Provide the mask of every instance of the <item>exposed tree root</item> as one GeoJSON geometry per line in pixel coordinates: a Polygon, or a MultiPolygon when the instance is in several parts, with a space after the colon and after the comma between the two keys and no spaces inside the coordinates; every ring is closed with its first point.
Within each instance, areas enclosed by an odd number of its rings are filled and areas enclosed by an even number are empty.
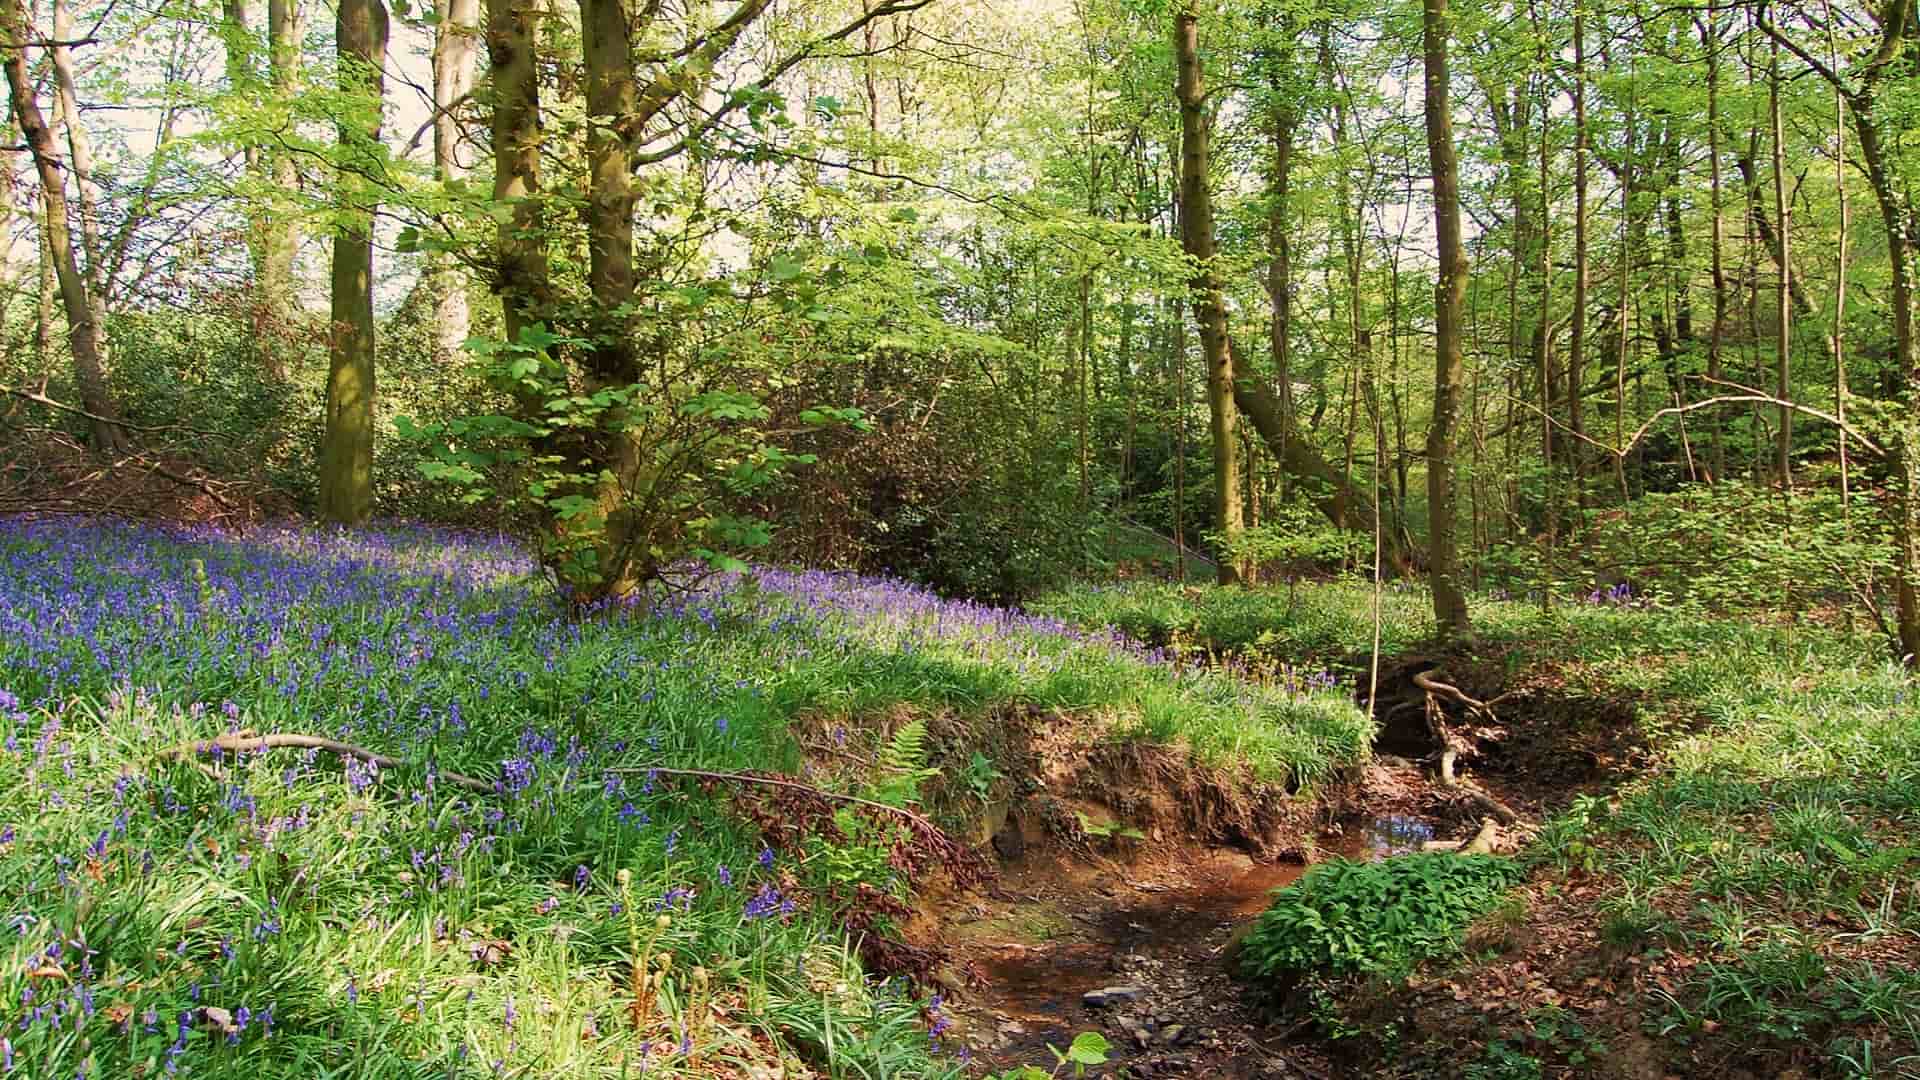
{"type": "Polygon", "coordinates": [[[1513,826],[1521,820],[1515,812],[1474,785],[1456,776],[1455,763],[1460,753],[1471,748],[1448,728],[1440,701],[1446,699],[1491,719],[1495,719],[1490,703],[1477,700],[1450,684],[1433,677],[1429,672],[1415,672],[1410,680],[1425,693],[1425,714],[1428,727],[1439,749],[1438,778],[1443,788],[1459,792],[1483,813],[1502,825],[1513,826]]]}

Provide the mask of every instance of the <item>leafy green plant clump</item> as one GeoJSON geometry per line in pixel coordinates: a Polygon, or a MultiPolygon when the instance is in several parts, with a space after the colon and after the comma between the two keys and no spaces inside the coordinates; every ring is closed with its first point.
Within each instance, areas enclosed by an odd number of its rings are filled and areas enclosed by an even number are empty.
{"type": "Polygon", "coordinates": [[[1241,957],[1242,974],[1257,980],[1279,984],[1304,975],[1403,977],[1422,962],[1457,954],[1465,926],[1495,905],[1505,891],[1524,876],[1524,869],[1512,860],[1494,856],[1430,853],[1396,857],[1377,862],[1335,860],[1312,868],[1297,883],[1276,892],[1273,905],[1259,917],[1245,941],[1241,957]]]}

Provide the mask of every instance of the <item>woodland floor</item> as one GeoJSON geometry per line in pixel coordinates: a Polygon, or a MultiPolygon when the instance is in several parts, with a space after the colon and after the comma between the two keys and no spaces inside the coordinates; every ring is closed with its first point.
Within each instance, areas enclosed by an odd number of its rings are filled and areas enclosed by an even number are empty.
{"type": "MultiPolygon", "coordinates": [[[[1317,1077],[1377,1074],[1382,1063],[1361,1061],[1306,1023],[1280,1018],[1233,975],[1238,937],[1269,904],[1272,891],[1297,881],[1312,862],[1325,858],[1378,859],[1420,850],[1423,841],[1467,840],[1477,831],[1479,807],[1436,783],[1427,765],[1384,752],[1328,790],[1306,835],[1291,834],[1270,850],[1202,843],[1155,828],[1156,836],[1094,838],[1063,844],[1049,836],[1022,840],[990,886],[964,896],[933,899],[939,933],[970,983],[951,997],[956,1032],[975,1061],[990,1069],[1055,1063],[1048,1046],[1063,1047],[1080,1031],[1100,1030],[1114,1048],[1102,1076],[1317,1077]]],[[[1622,776],[1633,734],[1527,721],[1525,710],[1514,710],[1514,722],[1481,734],[1503,749],[1474,780],[1533,823],[1578,795],[1606,791],[1622,776]]],[[[1500,972],[1490,972],[1482,988],[1490,1000],[1515,998],[1500,972]]],[[[1118,802],[1151,801],[1136,791],[1118,802]]],[[[1109,808],[1083,803],[1093,815],[1109,808]]],[[[1086,794],[1077,784],[1063,795],[1086,794]]]]}
{"type": "MultiPolygon", "coordinates": [[[[1890,1055],[1860,1068],[1835,1068],[1830,1049],[1772,1026],[1756,1039],[1704,1018],[1689,1029],[1672,1021],[1672,1009],[1724,969],[1707,948],[1689,948],[1678,935],[1620,933],[1620,880],[1577,866],[1540,866],[1500,915],[1471,927],[1462,960],[1393,985],[1353,985],[1337,1026],[1257,997],[1231,970],[1239,936],[1265,908],[1272,890],[1297,880],[1310,862],[1329,857],[1376,859],[1418,849],[1423,841],[1471,838],[1483,807],[1436,783],[1432,763],[1388,725],[1375,758],[1320,795],[1307,842],[1263,846],[1195,844],[1169,835],[1107,840],[1095,854],[1071,845],[1028,844],[991,889],[945,908],[947,938],[978,982],[958,997],[959,1031],[975,1058],[994,1067],[1053,1064],[1049,1046],[1064,1046],[1078,1030],[1102,1030],[1115,1050],[1102,1075],[1121,1077],[1615,1077],[1632,1080],[1696,1077],[1913,1076],[1915,1062],[1861,1014],[1820,1031],[1824,1042],[1887,1046],[1890,1055]]],[[[1606,803],[1621,789],[1664,768],[1648,745],[1648,729],[1629,699],[1589,699],[1551,665],[1513,675],[1454,656],[1449,665],[1475,694],[1514,697],[1468,736],[1479,752],[1465,772],[1479,788],[1519,814],[1521,823],[1503,831],[1503,850],[1514,851],[1578,799],[1606,803]]],[[[1881,971],[1920,966],[1920,933],[1876,937],[1869,962],[1881,971]]],[[[1780,988],[1757,982],[1746,994],[1781,996],[1780,988]]],[[[1726,826],[1744,832],[1766,828],[1763,820],[1726,826]]]]}

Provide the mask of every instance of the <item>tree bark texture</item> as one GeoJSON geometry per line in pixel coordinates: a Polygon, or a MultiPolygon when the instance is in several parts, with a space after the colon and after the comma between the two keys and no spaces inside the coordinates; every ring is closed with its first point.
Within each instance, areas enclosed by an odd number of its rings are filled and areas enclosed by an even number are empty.
{"type": "MultiPolygon", "coordinates": [[[[1190,9],[1175,14],[1174,41],[1177,69],[1176,93],[1181,119],[1182,242],[1196,269],[1190,284],[1194,313],[1207,366],[1207,392],[1214,460],[1214,505],[1216,529],[1230,545],[1244,528],[1239,485],[1237,414],[1232,393],[1236,378],[1227,338],[1227,322],[1220,282],[1213,264],[1215,254],[1214,219],[1209,182],[1210,150],[1203,81],[1198,51],[1197,18],[1190,9]]],[[[1220,584],[1235,584],[1245,576],[1233,557],[1220,558],[1218,576],[1220,584]]]]}
{"type": "MultiPolygon", "coordinates": [[[[371,515],[375,384],[375,338],[372,229],[377,197],[373,187],[348,167],[338,180],[338,222],[333,240],[331,279],[331,326],[324,431],[320,465],[319,508],[324,520],[349,525],[363,524],[371,515]]],[[[337,139],[344,158],[371,158],[378,145],[383,74],[388,34],[388,15],[382,0],[341,0],[336,21],[340,89],[360,101],[361,117],[341,122],[337,139]]]]}
{"type": "Polygon", "coordinates": [[[1456,153],[1450,113],[1447,0],[1423,0],[1424,111],[1432,181],[1437,247],[1435,382],[1433,416],[1426,443],[1429,509],[1429,574],[1439,628],[1443,636],[1456,639],[1470,635],[1471,628],[1456,552],[1457,489],[1453,457],[1463,381],[1462,318],[1468,268],[1462,236],[1456,153]]]}

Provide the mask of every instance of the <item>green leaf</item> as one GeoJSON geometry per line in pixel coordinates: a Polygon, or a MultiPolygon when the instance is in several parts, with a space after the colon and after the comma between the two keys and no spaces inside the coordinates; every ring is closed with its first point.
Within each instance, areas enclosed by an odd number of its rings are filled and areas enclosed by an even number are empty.
{"type": "Polygon", "coordinates": [[[517,343],[521,348],[539,351],[544,351],[566,339],[551,332],[542,321],[522,328],[517,343]]]}
{"type": "Polygon", "coordinates": [[[1075,1064],[1086,1065],[1097,1065],[1105,1062],[1110,1048],[1108,1041],[1098,1032],[1088,1031],[1077,1034],[1068,1050],[1067,1059],[1075,1064]]]}

